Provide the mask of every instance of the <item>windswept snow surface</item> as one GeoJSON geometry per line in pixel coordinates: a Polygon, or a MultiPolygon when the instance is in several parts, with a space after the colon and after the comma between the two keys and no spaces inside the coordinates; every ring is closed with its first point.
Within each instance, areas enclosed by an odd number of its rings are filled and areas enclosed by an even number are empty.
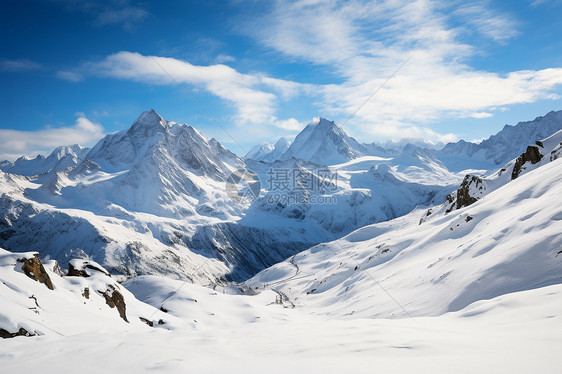
{"type": "Polygon", "coordinates": [[[168,322],[155,328],[116,320],[120,325],[109,324],[104,320],[93,321],[65,308],[66,304],[60,303],[57,311],[68,327],[64,330],[48,331],[44,335],[0,340],[0,364],[4,372],[35,373],[39,368],[46,373],[65,372],[69,367],[84,373],[114,372],[125,373],[163,372],[170,373],[264,373],[366,373],[381,372],[404,373],[472,373],[476,372],[517,373],[535,372],[558,373],[562,360],[558,350],[562,340],[559,332],[562,327],[562,285],[556,285],[477,302],[460,311],[435,317],[418,317],[414,319],[337,319],[305,313],[301,310],[287,308],[275,302],[273,292],[253,296],[232,295],[163,278],[142,277],[125,283],[135,295],[159,308],[162,301],[173,291],[178,290],[177,296],[163,305],[169,313],[157,312],[168,322]]]}

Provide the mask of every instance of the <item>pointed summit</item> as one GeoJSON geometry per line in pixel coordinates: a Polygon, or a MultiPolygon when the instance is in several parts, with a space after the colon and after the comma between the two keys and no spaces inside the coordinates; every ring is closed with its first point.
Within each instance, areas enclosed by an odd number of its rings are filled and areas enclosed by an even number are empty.
{"type": "Polygon", "coordinates": [[[169,126],[167,121],[162,118],[153,108],[149,111],[145,111],[135,120],[133,124],[128,131],[129,134],[140,134],[143,136],[152,136],[157,133],[163,133],[167,130],[169,126]]]}
{"type": "Polygon", "coordinates": [[[275,143],[274,148],[276,149],[280,149],[284,148],[286,149],[290,146],[290,142],[284,137],[282,137],[275,143]]]}
{"type": "Polygon", "coordinates": [[[292,157],[299,158],[304,160],[326,165],[342,163],[364,155],[366,151],[364,146],[358,143],[355,139],[351,137],[339,126],[336,123],[325,118],[318,118],[309,123],[297,136],[295,140],[281,157],[282,160],[286,160],[292,157]]]}

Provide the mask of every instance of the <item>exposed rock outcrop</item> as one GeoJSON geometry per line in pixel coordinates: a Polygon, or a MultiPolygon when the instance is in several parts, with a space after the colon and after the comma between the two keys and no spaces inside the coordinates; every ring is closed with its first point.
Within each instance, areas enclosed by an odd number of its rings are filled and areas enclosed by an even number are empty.
{"type": "Polygon", "coordinates": [[[51,280],[39,258],[39,256],[36,252],[32,257],[26,257],[16,260],[23,263],[22,268],[24,272],[28,277],[46,285],[49,289],[53,290],[54,288],[53,284],[51,280]]]}
{"type": "Polygon", "coordinates": [[[70,261],[69,265],[68,276],[89,277],[91,276],[90,270],[96,271],[104,274],[110,277],[110,274],[104,269],[96,263],[84,260],[73,259],[75,260],[70,261]]]}
{"type": "Polygon", "coordinates": [[[124,298],[122,294],[112,285],[108,285],[107,289],[104,293],[100,292],[104,297],[106,301],[107,305],[108,305],[112,308],[117,308],[119,314],[124,321],[128,322],[126,315],[126,306],[124,298]]]}
{"type": "Polygon", "coordinates": [[[483,179],[477,176],[473,175],[467,174],[464,179],[457,191],[456,200],[456,209],[468,206],[476,202],[478,198],[474,196],[474,191],[481,191],[484,187],[484,183],[483,179]]]}
{"type": "Polygon", "coordinates": [[[60,267],[57,261],[52,261],[55,263],[52,266],[52,271],[56,274],[62,277],[63,275],[64,277],[64,273],[60,267]]]}
{"type": "Polygon", "coordinates": [[[537,145],[529,145],[526,151],[517,158],[514,165],[511,177],[512,180],[516,179],[520,174],[522,170],[524,164],[531,161],[531,164],[536,164],[542,159],[543,155],[541,154],[537,145]]]}
{"type": "Polygon", "coordinates": [[[14,333],[10,333],[10,332],[1,328],[0,329],[0,338],[6,339],[8,338],[12,338],[18,336],[25,336],[27,337],[34,336],[34,334],[32,334],[25,329],[20,327],[18,331],[14,333]]]}

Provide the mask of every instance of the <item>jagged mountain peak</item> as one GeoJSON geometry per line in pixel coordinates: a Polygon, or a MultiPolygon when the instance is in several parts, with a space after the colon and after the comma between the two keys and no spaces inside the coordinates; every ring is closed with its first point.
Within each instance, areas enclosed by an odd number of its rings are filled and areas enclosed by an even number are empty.
{"type": "MultiPolygon", "coordinates": [[[[143,112],[136,120],[128,130],[108,135],[97,143],[86,157],[100,166],[102,170],[109,171],[131,170],[137,164],[143,162],[152,162],[156,160],[165,160],[161,157],[151,157],[155,153],[159,154],[166,153],[168,158],[175,161],[181,168],[185,168],[203,176],[210,176],[216,179],[220,179],[230,171],[229,164],[239,166],[243,164],[240,159],[214,139],[208,137],[189,125],[166,120],[153,110],[143,112]]],[[[159,165],[158,169],[165,169],[167,165],[159,165]]]]}
{"type": "Polygon", "coordinates": [[[157,133],[163,133],[167,131],[170,127],[170,123],[162,118],[153,108],[149,111],[145,111],[134,121],[132,125],[127,132],[129,135],[136,134],[141,134],[146,137],[147,136],[153,136],[157,133]]]}
{"type": "Polygon", "coordinates": [[[328,134],[330,133],[335,134],[340,137],[348,137],[347,133],[334,121],[332,121],[323,117],[319,117],[306,126],[311,128],[315,134],[328,134]]]}
{"type": "Polygon", "coordinates": [[[244,158],[258,161],[271,162],[278,160],[289,147],[291,143],[284,137],[280,137],[275,144],[268,142],[263,142],[253,147],[247,154],[244,158]]]}
{"type": "Polygon", "coordinates": [[[22,156],[14,162],[6,162],[1,166],[1,170],[14,174],[29,176],[35,176],[40,175],[54,171],[60,171],[70,167],[76,166],[85,156],[89,149],[73,143],[73,145],[61,146],[55,148],[48,156],[40,155],[33,157],[22,156]]]}
{"type": "Polygon", "coordinates": [[[344,130],[333,121],[321,117],[316,118],[305,127],[297,136],[295,140],[281,157],[284,160],[292,157],[299,158],[321,164],[335,164],[345,162],[355,158],[365,155],[365,147],[357,142],[354,138],[350,137],[344,130]]]}
{"type": "Polygon", "coordinates": [[[287,147],[291,144],[290,143],[285,137],[281,137],[275,144],[274,146],[276,149],[280,147],[287,147]]]}
{"type": "Polygon", "coordinates": [[[263,142],[261,143],[256,145],[252,147],[248,153],[246,154],[244,158],[247,159],[262,160],[268,155],[275,149],[275,146],[269,142],[263,142]]]}

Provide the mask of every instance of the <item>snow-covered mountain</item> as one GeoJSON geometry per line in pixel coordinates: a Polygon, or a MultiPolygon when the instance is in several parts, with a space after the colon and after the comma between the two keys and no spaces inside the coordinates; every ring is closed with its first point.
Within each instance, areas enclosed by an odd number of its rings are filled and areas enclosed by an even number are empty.
{"type": "MultiPolygon", "coordinates": [[[[401,159],[367,156],[329,167],[294,158],[267,163],[242,159],[192,127],[165,120],[154,111],[142,113],[129,129],[104,137],[73,167],[26,178],[7,173],[0,174],[7,182],[0,187],[0,246],[13,250],[24,247],[39,252],[42,258],[55,259],[64,264],[74,257],[90,258],[115,273],[130,277],[142,274],[168,274],[206,284],[222,279],[244,280],[261,270],[315,244],[340,237],[364,225],[395,218],[419,206],[427,206],[442,201],[460,181],[462,176],[449,173],[422,150],[412,150],[401,159]],[[261,182],[261,195],[251,203],[241,204],[231,198],[226,184],[231,172],[245,168],[255,171],[261,182]],[[271,174],[286,173],[288,179],[305,178],[288,191],[278,191],[271,174]],[[318,188],[323,181],[330,181],[330,187],[318,188]]],[[[361,147],[331,122],[323,120],[303,131],[299,144],[308,130],[316,133],[310,141],[316,145],[320,129],[339,145],[361,147]]],[[[281,138],[274,147],[280,152],[290,144],[281,138]]]]}
{"type": "Polygon", "coordinates": [[[76,144],[74,145],[57,147],[46,157],[40,154],[34,158],[23,156],[12,163],[7,161],[0,163],[0,170],[8,173],[29,176],[41,175],[52,171],[53,172],[62,171],[75,166],[81,162],[90,149],[84,148],[76,144]]]}
{"type": "Polygon", "coordinates": [[[547,137],[562,129],[562,111],[551,111],[545,115],[537,118],[531,121],[521,122],[514,126],[506,125],[501,131],[478,144],[461,140],[455,143],[450,143],[446,145],[440,150],[436,152],[436,156],[451,170],[458,171],[462,169],[466,169],[471,166],[480,169],[490,169],[499,167],[524,152],[528,144],[547,137]]]}
{"type": "Polygon", "coordinates": [[[323,118],[319,118],[306,126],[297,136],[293,142],[280,158],[282,160],[287,160],[291,158],[295,158],[313,162],[322,165],[329,165],[343,163],[359,157],[367,155],[365,147],[359,143],[353,138],[347,135],[343,129],[334,122],[323,118]]]}
{"type": "Polygon", "coordinates": [[[79,186],[84,189],[84,193],[100,199],[112,201],[127,209],[177,218],[200,215],[225,217],[237,213],[236,207],[231,204],[224,190],[224,183],[231,172],[244,167],[243,161],[216,141],[205,136],[192,127],[165,120],[153,110],[142,113],[127,131],[107,136],[95,145],[87,155],[85,162],[100,165],[101,172],[110,173],[116,176],[104,183],[98,183],[91,187],[79,186]]]}
{"type": "Polygon", "coordinates": [[[246,159],[252,159],[260,161],[262,160],[272,152],[275,148],[275,146],[271,143],[267,142],[263,142],[263,143],[258,144],[251,148],[249,152],[243,157],[246,159]]]}
{"type": "MultiPolygon", "coordinates": [[[[365,155],[375,153],[380,149],[359,144],[334,123],[323,118],[307,126],[278,160],[265,162],[239,158],[221,145],[190,126],[165,120],[152,110],[141,114],[129,129],[104,137],[72,166],[59,170],[53,167],[46,173],[30,176],[0,172],[0,246],[14,251],[22,248],[38,251],[43,259],[56,259],[62,264],[75,257],[90,258],[114,273],[132,277],[144,274],[166,274],[204,284],[228,280],[242,281],[268,267],[316,244],[337,239],[363,226],[400,217],[417,208],[425,208],[442,203],[448,195],[453,195],[467,172],[452,173],[431,149],[406,144],[400,153],[387,153],[382,156],[365,155]],[[231,172],[244,168],[253,171],[261,183],[261,192],[255,200],[243,203],[231,198],[227,182],[231,172]],[[334,158],[345,162],[326,165],[331,151],[334,158]],[[287,179],[289,189],[280,189],[280,176],[287,179]],[[321,159],[320,164],[309,160],[321,159]]],[[[280,150],[290,145],[282,138],[274,148],[280,150]]]]}
{"type": "Polygon", "coordinates": [[[281,137],[274,145],[268,142],[265,142],[255,146],[251,149],[245,157],[246,160],[252,160],[268,162],[273,162],[281,158],[282,155],[287,151],[291,144],[285,137],[281,137]]]}

